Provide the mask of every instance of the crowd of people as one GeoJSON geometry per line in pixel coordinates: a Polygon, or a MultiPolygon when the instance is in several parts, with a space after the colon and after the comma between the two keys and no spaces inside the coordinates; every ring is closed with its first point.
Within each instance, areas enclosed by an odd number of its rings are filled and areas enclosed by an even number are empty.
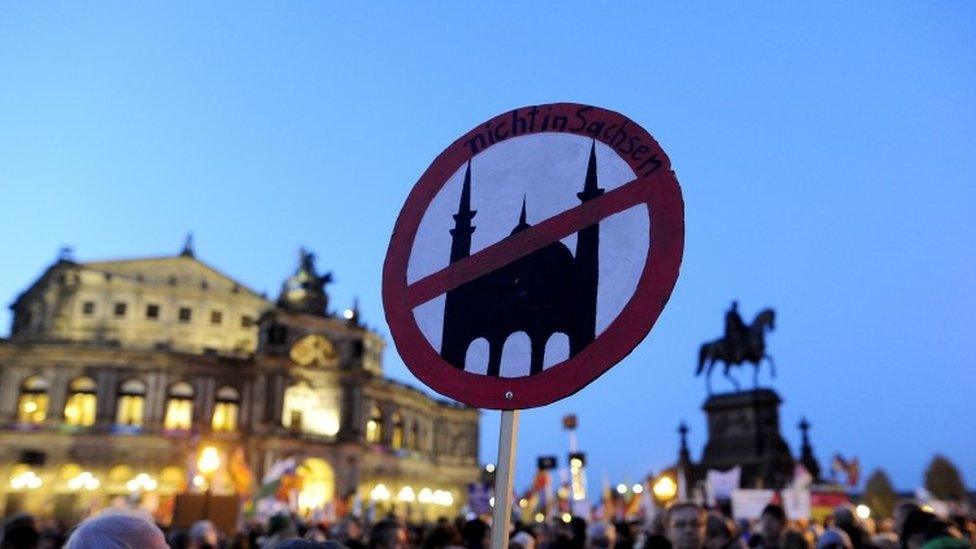
{"type": "MultiPolygon", "coordinates": [[[[588,522],[578,517],[528,524],[516,522],[511,527],[509,542],[510,549],[949,549],[976,549],[976,519],[970,517],[941,518],[913,502],[904,502],[896,507],[892,517],[880,520],[860,519],[850,505],[839,506],[825,521],[788,520],[781,505],[768,504],[757,521],[735,521],[718,511],[709,511],[693,503],[677,503],[648,521],[588,522]]],[[[304,548],[353,549],[490,549],[491,525],[480,517],[449,519],[443,518],[432,524],[407,524],[391,516],[366,525],[351,516],[331,525],[307,523],[288,515],[277,515],[264,522],[250,521],[235,535],[225,536],[210,521],[198,521],[188,529],[158,527],[148,515],[136,510],[112,509],[85,520],[66,533],[53,524],[40,523],[26,513],[8,517],[0,527],[0,549],[217,549],[300,549],[304,548]]]]}

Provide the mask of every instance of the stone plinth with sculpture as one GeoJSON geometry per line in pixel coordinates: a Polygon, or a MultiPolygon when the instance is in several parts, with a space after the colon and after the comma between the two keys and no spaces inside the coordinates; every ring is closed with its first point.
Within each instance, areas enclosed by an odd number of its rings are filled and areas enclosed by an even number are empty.
{"type": "Polygon", "coordinates": [[[697,374],[706,376],[707,398],[702,407],[707,417],[707,440],[698,463],[692,462],[686,443],[687,428],[682,423],[682,445],[677,466],[685,472],[688,486],[693,487],[702,483],[709,470],[726,471],[737,466],[741,467],[740,488],[782,488],[792,481],[796,461],[800,461],[815,477],[819,475],[819,466],[813,456],[806,432],[810,425],[804,420],[800,426],[803,431],[803,446],[800,458],[794,458],[780,431],[779,407],[783,401],[774,389],[759,387],[760,367],[768,363],[771,375],[775,376],[774,362],[766,351],[765,336],[775,325],[775,313],[771,308],[760,311],[751,324],[745,324],[739,315],[737,302],[733,302],[725,317],[725,334],[720,338],[702,345],[699,354],[697,374]],[[731,392],[713,393],[710,377],[715,364],[723,364],[725,376],[736,390],[731,392]],[[731,373],[735,367],[753,365],[753,389],[742,390],[740,383],[731,373]]]}

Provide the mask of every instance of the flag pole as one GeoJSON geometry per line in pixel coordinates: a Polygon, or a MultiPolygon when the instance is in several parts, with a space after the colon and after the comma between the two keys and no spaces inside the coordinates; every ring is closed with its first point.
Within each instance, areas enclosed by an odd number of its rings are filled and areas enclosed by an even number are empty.
{"type": "Polygon", "coordinates": [[[497,464],[495,474],[495,502],[494,506],[491,533],[491,549],[508,549],[509,541],[508,533],[511,516],[514,462],[516,453],[516,441],[518,430],[519,410],[502,410],[501,415],[501,422],[499,440],[497,464]]]}

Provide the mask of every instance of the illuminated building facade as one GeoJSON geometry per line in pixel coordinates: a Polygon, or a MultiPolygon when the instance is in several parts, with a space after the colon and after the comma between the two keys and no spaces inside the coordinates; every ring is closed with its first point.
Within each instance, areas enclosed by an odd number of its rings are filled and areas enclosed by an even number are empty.
{"type": "Polygon", "coordinates": [[[325,285],[332,277],[316,273],[313,255],[302,252],[300,263],[274,303],[197,259],[188,244],[178,256],[82,263],[63,256],[14,301],[12,334],[0,342],[0,509],[4,515],[20,509],[69,518],[118,498],[138,500],[165,520],[176,493],[203,489],[196,465],[203,447],[217,448],[219,468],[207,479],[215,495],[245,491],[249,475],[254,490],[271,466],[293,458],[298,470],[291,503],[307,513],[326,508],[341,514],[355,500],[418,517],[453,513],[462,506],[467,483],[477,480],[478,410],[430,397],[414,388],[384,378],[381,359],[385,344],[381,337],[361,323],[355,308],[339,316],[330,313],[325,285]]]}

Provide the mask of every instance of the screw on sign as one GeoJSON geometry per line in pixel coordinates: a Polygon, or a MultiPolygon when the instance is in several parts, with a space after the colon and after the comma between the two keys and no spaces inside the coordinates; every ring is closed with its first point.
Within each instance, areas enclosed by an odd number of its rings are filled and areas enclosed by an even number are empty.
{"type": "Polygon", "coordinates": [[[648,333],[670,296],[678,275],[684,240],[683,201],[667,155],[645,130],[621,114],[591,106],[563,103],[515,109],[479,125],[453,143],[434,160],[410,193],[397,220],[384,265],[382,301],[398,353],[414,374],[434,390],[471,406],[503,410],[497,483],[508,477],[508,488],[496,484],[496,493],[510,493],[510,473],[518,415],[509,411],[545,405],[575,393],[629,354],[648,333]]]}

